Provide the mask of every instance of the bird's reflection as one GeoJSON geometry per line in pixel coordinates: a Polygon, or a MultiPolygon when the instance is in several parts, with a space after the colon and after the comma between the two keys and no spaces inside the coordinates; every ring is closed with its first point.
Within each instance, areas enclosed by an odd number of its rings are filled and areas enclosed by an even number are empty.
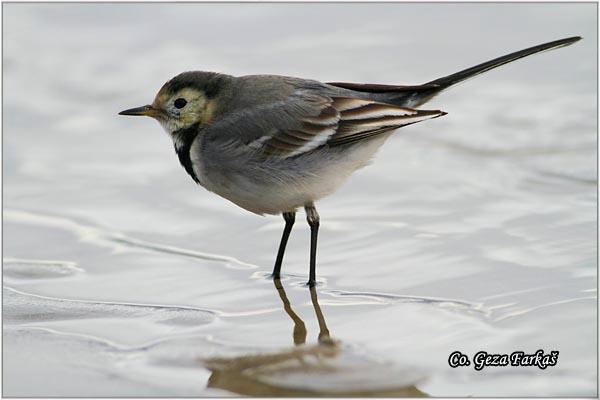
{"type": "MultiPolygon", "coordinates": [[[[303,344],[306,342],[307,332],[305,324],[303,320],[295,313],[291,307],[290,301],[287,297],[285,290],[282,285],[280,279],[274,279],[274,283],[283,304],[284,310],[286,313],[292,320],[294,324],[293,335],[293,340],[295,345],[303,344]]],[[[310,290],[314,289],[314,287],[310,290]]]]}
{"type": "MultiPolygon", "coordinates": [[[[208,387],[223,389],[243,395],[258,396],[298,396],[302,397],[321,396],[340,396],[344,397],[355,396],[399,396],[418,397],[427,395],[411,384],[386,385],[382,389],[358,387],[351,389],[352,375],[362,368],[372,370],[373,365],[365,364],[363,359],[355,363],[351,353],[343,360],[338,360],[342,354],[341,341],[332,339],[319,303],[316,288],[310,286],[310,296],[319,326],[318,342],[314,345],[306,345],[307,331],[305,323],[292,308],[283,285],[279,279],[274,279],[274,285],[282,302],[285,313],[290,317],[294,324],[292,336],[295,347],[274,353],[266,353],[227,358],[213,358],[205,361],[205,365],[212,373],[208,381],[208,387]],[[331,385],[324,384],[328,379],[322,380],[316,385],[315,376],[330,378],[331,385]],[[343,384],[345,378],[348,385],[343,384]]],[[[382,364],[377,368],[386,368],[382,364]]]]}
{"type": "MultiPolygon", "coordinates": [[[[294,345],[300,345],[306,342],[307,333],[304,321],[294,312],[288,299],[285,290],[282,285],[280,279],[274,279],[274,283],[284,307],[284,310],[294,323],[293,335],[294,345]]],[[[334,343],[331,338],[321,309],[318,300],[316,288],[313,286],[309,288],[311,297],[311,301],[317,317],[319,328],[318,343],[325,345],[333,345],[334,343]]]]}

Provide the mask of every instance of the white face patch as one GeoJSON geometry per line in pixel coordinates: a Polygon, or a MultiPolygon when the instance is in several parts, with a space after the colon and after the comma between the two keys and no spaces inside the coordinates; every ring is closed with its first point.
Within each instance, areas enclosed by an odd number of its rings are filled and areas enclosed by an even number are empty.
{"type": "Polygon", "coordinates": [[[170,120],[164,120],[160,119],[158,121],[164,130],[169,134],[170,134],[176,130],[178,129],[173,129],[174,127],[170,120]]]}

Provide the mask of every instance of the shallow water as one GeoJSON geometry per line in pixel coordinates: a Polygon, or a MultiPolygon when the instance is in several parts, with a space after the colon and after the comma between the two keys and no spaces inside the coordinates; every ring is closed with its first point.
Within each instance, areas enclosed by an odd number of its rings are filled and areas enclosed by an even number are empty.
{"type": "Polygon", "coordinates": [[[468,396],[597,395],[596,92],[596,13],[594,4],[176,4],[4,4],[3,269],[3,378],[5,396],[210,396],[251,395],[468,396]],[[163,81],[185,69],[217,70],[233,74],[274,73],[319,79],[412,84],[426,81],[519,48],[571,35],[582,35],[586,39],[570,47],[532,57],[469,81],[433,100],[427,107],[448,111],[448,116],[402,129],[385,144],[372,165],[358,172],[338,193],[318,203],[321,223],[317,290],[306,289],[309,233],[301,217],[290,237],[281,286],[268,279],[283,225],[281,218],[254,216],[195,186],[179,166],[168,139],[154,121],[117,117],[119,110],[148,103],[163,81]],[[451,351],[502,353],[560,350],[556,367],[450,368],[447,361],[451,351]]]}

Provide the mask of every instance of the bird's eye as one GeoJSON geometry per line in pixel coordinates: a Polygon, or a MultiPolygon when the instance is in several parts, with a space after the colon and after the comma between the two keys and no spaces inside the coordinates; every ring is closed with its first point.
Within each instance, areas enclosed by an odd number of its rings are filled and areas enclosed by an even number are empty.
{"type": "Polygon", "coordinates": [[[178,109],[184,108],[187,103],[187,101],[183,98],[179,98],[174,101],[174,106],[178,109]]]}

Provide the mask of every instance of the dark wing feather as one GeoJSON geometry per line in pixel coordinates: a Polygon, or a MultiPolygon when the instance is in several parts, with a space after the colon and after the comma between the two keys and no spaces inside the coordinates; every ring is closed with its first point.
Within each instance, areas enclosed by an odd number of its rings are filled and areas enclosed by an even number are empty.
{"type": "Polygon", "coordinates": [[[290,157],[310,151],[326,143],[332,135],[336,132],[340,118],[339,110],[332,106],[332,100],[328,97],[327,100],[321,104],[320,112],[316,115],[297,115],[287,129],[281,128],[274,130],[269,138],[263,142],[263,151],[268,155],[284,157],[290,157]]]}
{"type": "Polygon", "coordinates": [[[334,98],[334,105],[340,112],[340,119],[337,132],[328,140],[328,145],[333,146],[351,143],[372,137],[376,135],[400,128],[401,127],[428,119],[437,117],[447,114],[438,110],[418,110],[367,100],[348,98],[334,98]]]}
{"type": "Polygon", "coordinates": [[[218,130],[220,134],[219,140],[239,142],[268,157],[290,158],[309,152],[321,146],[333,146],[356,142],[410,124],[444,115],[442,111],[422,111],[363,99],[326,95],[315,91],[297,90],[288,99],[259,106],[238,113],[219,124],[218,130]]]}

